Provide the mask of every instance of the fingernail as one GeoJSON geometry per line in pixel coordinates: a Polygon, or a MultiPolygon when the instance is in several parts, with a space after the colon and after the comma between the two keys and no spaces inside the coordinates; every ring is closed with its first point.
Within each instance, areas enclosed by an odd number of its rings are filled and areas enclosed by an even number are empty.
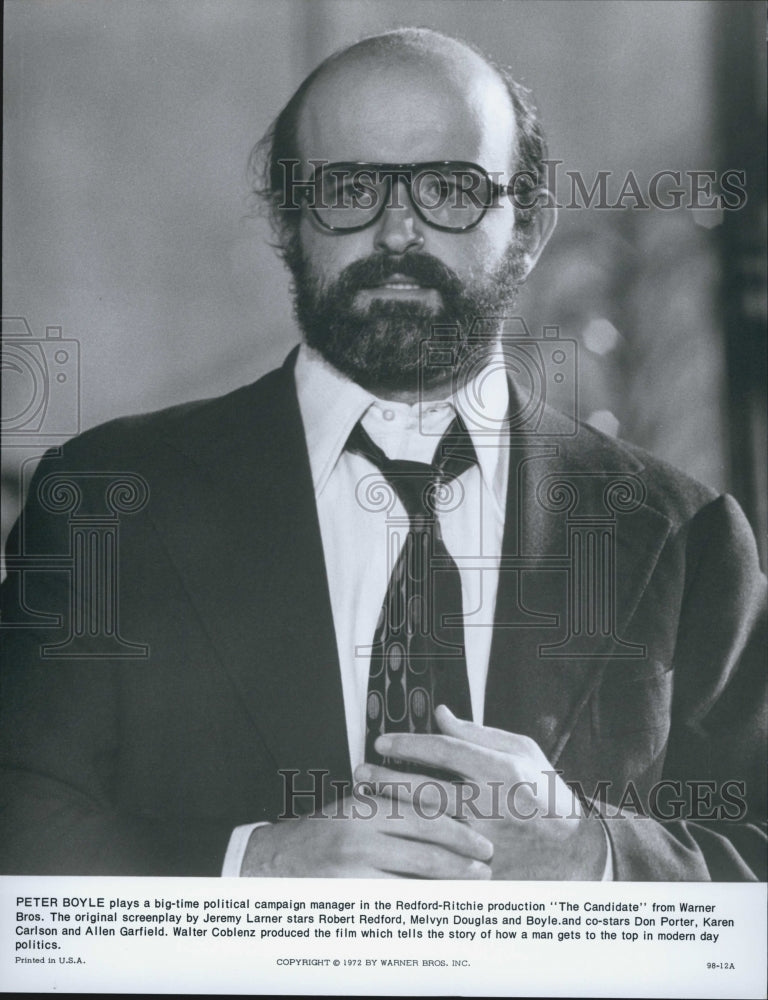
{"type": "Polygon", "coordinates": [[[377,751],[384,754],[390,750],[392,746],[391,739],[387,736],[380,736],[375,742],[374,746],[377,751]]]}

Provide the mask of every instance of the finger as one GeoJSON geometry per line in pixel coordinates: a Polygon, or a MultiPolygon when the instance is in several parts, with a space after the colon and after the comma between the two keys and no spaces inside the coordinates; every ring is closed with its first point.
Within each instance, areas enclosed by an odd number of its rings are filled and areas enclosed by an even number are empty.
{"type": "Polygon", "coordinates": [[[492,858],[494,847],[490,840],[465,823],[458,822],[448,811],[446,802],[441,802],[435,808],[398,800],[396,805],[390,800],[380,800],[379,817],[383,819],[378,829],[388,836],[436,845],[466,857],[486,862],[492,858]]]}
{"type": "Polygon", "coordinates": [[[482,861],[461,855],[436,844],[393,837],[389,837],[385,858],[381,860],[382,871],[431,879],[475,879],[486,880],[491,878],[491,868],[482,861]]]}
{"type": "Polygon", "coordinates": [[[430,803],[438,801],[455,801],[456,782],[437,778],[424,774],[402,772],[395,769],[366,762],[356,768],[354,775],[355,781],[362,784],[375,783],[377,793],[391,798],[395,797],[402,800],[413,800],[414,796],[427,796],[430,803]]]}
{"type": "MultiPolygon", "coordinates": [[[[488,812],[486,800],[481,798],[483,788],[473,781],[444,781],[416,774],[405,774],[377,764],[361,764],[355,770],[355,781],[373,786],[376,794],[411,803],[416,813],[428,819],[442,814],[464,823],[470,823],[488,812]]],[[[477,850],[481,853],[472,852],[482,859],[484,850],[493,851],[492,842],[482,837],[477,850]]]]}
{"type": "Polygon", "coordinates": [[[435,718],[443,734],[475,744],[489,749],[521,756],[531,756],[533,751],[540,751],[537,743],[529,737],[496,728],[480,725],[471,721],[461,719],[454,715],[446,705],[442,704],[435,709],[435,718]]]}
{"type": "MultiPolygon", "coordinates": [[[[369,802],[376,808],[365,818],[349,819],[334,825],[327,851],[333,864],[348,872],[361,871],[361,866],[372,865],[380,867],[382,857],[392,849],[392,839],[420,842],[428,846],[458,854],[466,860],[484,863],[490,860],[493,854],[493,845],[486,837],[448,815],[446,811],[420,812],[408,801],[396,801],[376,795],[370,797],[369,802]]],[[[318,826],[318,834],[329,834],[329,825],[318,826]]],[[[462,874],[455,877],[477,877],[470,871],[469,875],[462,874]]]]}
{"type": "Polygon", "coordinates": [[[510,770],[515,768],[512,758],[502,752],[484,747],[455,737],[435,734],[421,734],[393,733],[378,737],[375,744],[375,750],[383,756],[394,757],[430,767],[434,767],[454,772],[461,777],[476,782],[492,779],[502,780],[510,775],[510,770]]]}

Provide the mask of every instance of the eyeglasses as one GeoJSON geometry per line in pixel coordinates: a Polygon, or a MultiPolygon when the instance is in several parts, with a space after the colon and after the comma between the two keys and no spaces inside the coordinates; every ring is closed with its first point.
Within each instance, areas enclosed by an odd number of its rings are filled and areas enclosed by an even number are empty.
{"type": "Polygon", "coordinates": [[[443,231],[465,232],[476,226],[505,189],[493,180],[483,168],[473,163],[461,161],[432,161],[423,163],[393,164],[358,162],[340,162],[316,166],[312,181],[306,184],[303,198],[318,223],[325,229],[335,232],[350,232],[362,230],[376,222],[387,206],[399,209],[397,182],[404,184],[416,215],[429,226],[443,231]]]}

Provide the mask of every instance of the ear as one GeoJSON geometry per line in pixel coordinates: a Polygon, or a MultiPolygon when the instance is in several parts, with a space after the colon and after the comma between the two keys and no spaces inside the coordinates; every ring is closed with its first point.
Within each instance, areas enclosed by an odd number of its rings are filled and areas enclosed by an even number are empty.
{"type": "Polygon", "coordinates": [[[547,244],[553,232],[557,222],[557,208],[556,199],[546,187],[538,187],[532,192],[534,205],[529,222],[523,236],[523,251],[522,256],[524,280],[533,269],[547,244]]]}

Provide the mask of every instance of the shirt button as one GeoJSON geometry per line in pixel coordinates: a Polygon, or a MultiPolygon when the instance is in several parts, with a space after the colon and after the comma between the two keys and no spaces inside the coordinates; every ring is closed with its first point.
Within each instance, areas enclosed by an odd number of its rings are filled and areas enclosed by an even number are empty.
{"type": "Polygon", "coordinates": [[[387,409],[383,411],[383,415],[384,419],[388,421],[392,421],[395,417],[395,413],[391,409],[387,409]]]}

